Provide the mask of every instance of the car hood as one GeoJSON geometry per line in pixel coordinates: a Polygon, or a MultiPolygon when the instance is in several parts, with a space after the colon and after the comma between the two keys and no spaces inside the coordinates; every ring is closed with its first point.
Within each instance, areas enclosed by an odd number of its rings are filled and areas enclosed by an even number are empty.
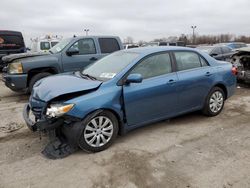
{"type": "Polygon", "coordinates": [[[51,53],[47,52],[36,52],[32,53],[24,53],[14,54],[8,55],[3,57],[2,60],[5,62],[10,62],[17,59],[32,57],[41,56],[48,55],[51,53]]]}
{"type": "Polygon", "coordinates": [[[102,83],[101,81],[97,81],[89,80],[79,77],[73,74],[63,74],[61,75],[51,76],[43,79],[37,82],[34,86],[32,93],[32,97],[40,100],[46,102],[50,101],[55,98],[66,95],[72,95],[72,96],[76,93],[82,92],[86,92],[95,89],[97,89],[102,83]]]}

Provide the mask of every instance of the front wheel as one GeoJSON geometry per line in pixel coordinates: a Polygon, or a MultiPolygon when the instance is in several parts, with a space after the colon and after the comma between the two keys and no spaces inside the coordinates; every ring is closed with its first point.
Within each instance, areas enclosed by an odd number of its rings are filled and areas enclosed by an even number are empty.
{"type": "Polygon", "coordinates": [[[118,133],[118,121],[114,114],[108,111],[103,111],[98,114],[82,122],[87,122],[83,125],[84,127],[82,133],[80,137],[79,142],[78,144],[81,149],[91,152],[98,152],[107,149],[114,141],[118,133]]]}
{"type": "Polygon", "coordinates": [[[214,87],[209,93],[206,99],[205,104],[203,109],[203,113],[208,116],[215,116],[219,114],[222,110],[224,106],[225,97],[225,93],[224,92],[221,88],[217,87],[214,87]]]}

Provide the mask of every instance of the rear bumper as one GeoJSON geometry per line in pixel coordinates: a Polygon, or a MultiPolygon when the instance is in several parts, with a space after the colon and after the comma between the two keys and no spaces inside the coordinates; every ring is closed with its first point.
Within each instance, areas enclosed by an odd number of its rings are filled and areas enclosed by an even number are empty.
{"type": "Polygon", "coordinates": [[[37,131],[49,131],[54,130],[59,127],[63,125],[64,121],[65,120],[60,118],[56,119],[46,120],[46,119],[38,121],[35,121],[35,122],[29,117],[30,111],[31,110],[29,105],[27,104],[26,104],[23,111],[23,117],[26,123],[26,124],[30,130],[34,132],[37,131]]]}
{"type": "Polygon", "coordinates": [[[3,73],[2,77],[2,81],[4,82],[7,87],[14,91],[21,91],[26,89],[27,87],[27,76],[28,78],[27,74],[16,75],[12,75],[5,73],[3,73]]]}

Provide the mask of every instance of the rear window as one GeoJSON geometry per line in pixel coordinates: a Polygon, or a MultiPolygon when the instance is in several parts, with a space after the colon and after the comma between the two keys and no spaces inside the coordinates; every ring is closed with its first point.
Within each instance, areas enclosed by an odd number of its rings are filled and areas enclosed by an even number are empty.
{"type": "Polygon", "coordinates": [[[0,35],[0,50],[17,49],[24,48],[24,42],[22,37],[21,36],[11,35],[0,35]]]}
{"type": "Polygon", "coordinates": [[[120,47],[116,39],[112,38],[99,38],[98,40],[100,45],[101,53],[110,53],[120,50],[120,47]]]}

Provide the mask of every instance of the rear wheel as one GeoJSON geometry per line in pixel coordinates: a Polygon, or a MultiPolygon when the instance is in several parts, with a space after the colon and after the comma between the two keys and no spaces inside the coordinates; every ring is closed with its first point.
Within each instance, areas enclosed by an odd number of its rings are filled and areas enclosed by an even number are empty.
{"type": "Polygon", "coordinates": [[[118,133],[118,121],[114,114],[108,111],[103,111],[95,116],[88,119],[82,122],[87,122],[83,125],[84,127],[82,133],[80,137],[79,142],[78,144],[81,149],[91,152],[98,152],[104,150],[110,146],[114,141],[118,133]]]}
{"type": "Polygon", "coordinates": [[[37,81],[41,79],[49,76],[53,74],[46,72],[41,72],[43,73],[39,73],[32,77],[29,83],[28,92],[29,93],[31,93],[34,85],[37,81]]]}
{"type": "Polygon", "coordinates": [[[208,116],[215,116],[219,114],[222,110],[224,106],[225,95],[224,91],[220,88],[218,87],[214,87],[209,93],[206,99],[205,105],[203,109],[203,113],[208,116]]]}

